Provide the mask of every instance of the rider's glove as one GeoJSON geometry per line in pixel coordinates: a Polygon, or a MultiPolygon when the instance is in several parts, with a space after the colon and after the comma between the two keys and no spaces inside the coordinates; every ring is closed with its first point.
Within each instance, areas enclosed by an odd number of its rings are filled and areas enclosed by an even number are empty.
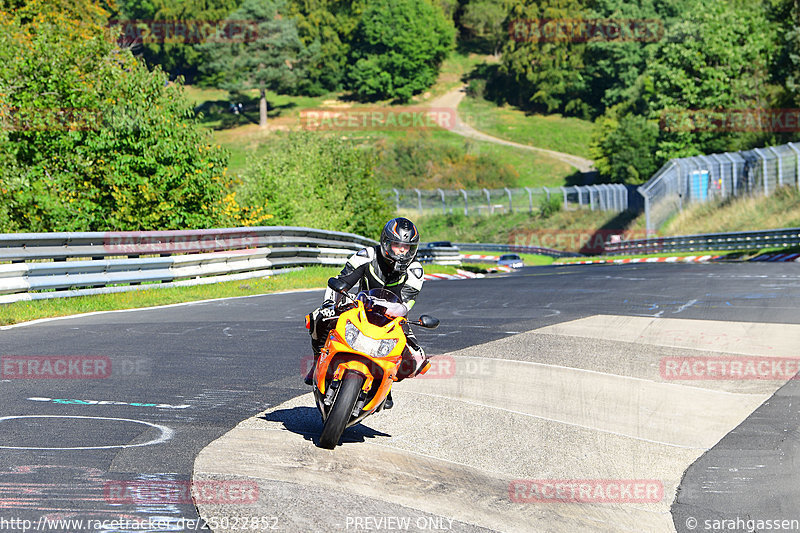
{"type": "Polygon", "coordinates": [[[381,303],[381,307],[382,306],[386,308],[385,314],[389,317],[393,318],[407,315],[408,309],[404,304],[397,302],[390,302],[386,301],[381,303]]]}
{"type": "Polygon", "coordinates": [[[326,318],[330,318],[334,316],[336,312],[335,309],[335,303],[331,300],[325,300],[320,308],[320,313],[322,317],[326,318]]]}

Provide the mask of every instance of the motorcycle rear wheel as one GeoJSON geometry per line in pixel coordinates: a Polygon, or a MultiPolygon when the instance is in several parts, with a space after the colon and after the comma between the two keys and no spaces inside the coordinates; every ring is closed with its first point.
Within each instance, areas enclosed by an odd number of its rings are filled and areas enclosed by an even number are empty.
{"type": "Polygon", "coordinates": [[[332,449],[337,445],[342,434],[349,420],[358,398],[366,377],[356,373],[348,372],[344,376],[339,390],[330,412],[325,422],[319,442],[320,447],[328,449],[332,449]]]}

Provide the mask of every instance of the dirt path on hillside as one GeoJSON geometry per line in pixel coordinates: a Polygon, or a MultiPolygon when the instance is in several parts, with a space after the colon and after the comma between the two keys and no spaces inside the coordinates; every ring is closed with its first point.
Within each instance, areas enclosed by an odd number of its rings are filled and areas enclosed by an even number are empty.
{"type": "Polygon", "coordinates": [[[431,101],[428,105],[435,107],[447,108],[456,110],[456,125],[450,131],[459,135],[472,139],[500,144],[543,153],[568,164],[583,172],[589,172],[595,170],[593,161],[578,156],[518,143],[499,138],[482,132],[465,123],[458,117],[457,110],[460,101],[465,97],[465,85],[451,91],[431,101]]]}

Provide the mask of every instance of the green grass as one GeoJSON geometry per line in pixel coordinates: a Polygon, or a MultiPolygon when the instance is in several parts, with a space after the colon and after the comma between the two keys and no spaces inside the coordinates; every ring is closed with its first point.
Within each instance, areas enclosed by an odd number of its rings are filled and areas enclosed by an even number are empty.
{"type": "Polygon", "coordinates": [[[672,217],[658,233],[663,236],[668,235],[682,235],[787,228],[800,226],[800,191],[793,185],[782,187],[768,196],[759,195],[726,199],[720,202],[710,202],[692,205],[672,217]]]}
{"type": "MultiPolygon", "coordinates": [[[[184,86],[185,94],[194,107],[196,112],[201,113],[200,122],[207,127],[217,130],[222,130],[252,125],[258,126],[259,116],[259,90],[248,90],[233,94],[226,90],[193,86],[184,86]],[[228,109],[231,102],[243,104],[243,112],[237,116],[228,109]]],[[[283,95],[267,90],[268,121],[273,121],[280,125],[299,124],[299,110],[323,107],[329,102],[335,101],[339,95],[331,94],[316,97],[304,96],[283,95]]]]}
{"type": "Polygon", "coordinates": [[[442,63],[436,84],[425,93],[426,97],[422,98],[418,98],[415,100],[426,100],[438,97],[464,84],[463,78],[478,65],[492,60],[491,56],[454,50],[450,54],[442,63]]]}
{"type": "Polygon", "coordinates": [[[577,252],[590,236],[594,235],[598,227],[615,228],[626,227],[627,216],[584,209],[577,210],[559,211],[548,217],[535,213],[522,212],[468,217],[461,214],[435,215],[417,216],[409,212],[418,227],[422,238],[425,242],[441,240],[468,243],[490,243],[537,246],[577,252]]]}
{"type": "MultiPolygon", "coordinates": [[[[91,312],[140,308],[203,300],[274,293],[283,291],[325,288],[328,278],[338,274],[341,268],[313,266],[304,269],[270,277],[185,287],[157,288],[118,293],[9,303],[0,305],[0,325],[16,324],[37,319],[72,315],[91,312]]],[[[424,270],[429,273],[456,273],[456,267],[439,265],[425,265],[424,270]]]]}
{"type": "MultiPolygon", "coordinates": [[[[430,130],[430,143],[440,147],[464,147],[468,155],[476,157],[483,155],[490,157],[513,168],[518,176],[513,183],[498,183],[490,186],[495,188],[510,187],[555,187],[564,185],[569,177],[574,173],[574,168],[563,162],[545,155],[517,148],[468,139],[446,130],[430,130]]],[[[349,138],[373,145],[383,140],[390,143],[409,136],[407,131],[362,131],[354,134],[349,134],[349,138]]],[[[442,183],[438,186],[445,188],[458,188],[451,184],[442,183]]]]}
{"type": "Polygon", "coordinates": [[[557,115],[531,115],[507,105],[500,107],[488,101],[467,96],[460,103],[458,111],[461,118],[476,129],[500,138],[519,143],[584,157],[590,159],[589,146],[593,123],[585,120],[557,115]]]}

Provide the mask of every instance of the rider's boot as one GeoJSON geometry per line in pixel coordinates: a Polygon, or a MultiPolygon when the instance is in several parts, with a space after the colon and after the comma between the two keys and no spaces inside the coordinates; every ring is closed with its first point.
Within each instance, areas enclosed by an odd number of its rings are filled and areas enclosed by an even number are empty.
{"type": "Polygon", "coordinates": [[[321,350],[324,345],[324,341],[321,342],[314,339],[311,340],[312,348],[314,356],[314,361],[309,371],[304,379],[304,384],[311,386],[313,385],[313,376],[317,362],[318,362],[321,350]]]}
{"type": "Polygon", "coordinates": [[[311,367],[307,375],[305,376],[304,381],[305,384],[311,386],[313,385],[313,376],[316,364],[316,358],[314,362],[311,367]]]}
{"type": "Polygon", "coordinates": [[[393,407],[392,392],[390,391],[386,398],[384,402],[383,408],[386,409],[390,409],[393,407]]]}

